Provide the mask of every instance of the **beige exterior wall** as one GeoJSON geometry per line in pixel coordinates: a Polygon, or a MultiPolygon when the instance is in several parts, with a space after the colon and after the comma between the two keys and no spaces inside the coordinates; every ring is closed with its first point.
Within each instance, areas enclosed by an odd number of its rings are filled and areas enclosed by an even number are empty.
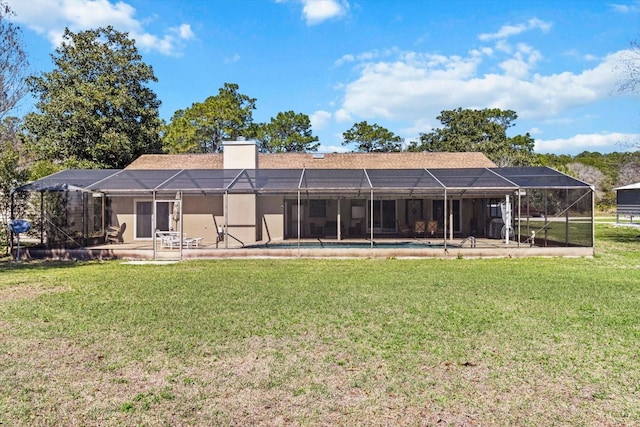
{"type": "Polygon", "coordinates": [[[117,197],[115,198],[110,198],[109,207],[111,213],[111,217],[106,219],[108,224],[124,227],[124,231],[122,235],[124,242],[132,242],[134,239],[134,199],[131,197],[117,197]]]}
{"type": "Polygon", "coordinates": [[[226,232],[236,238],[229,238],[225,247],[236,247],[242,245],[234,239],[237,239],[246,245],[255,243],[257,240],[256,223],[257,216],[256,197],[254,194],[230,194],[226,196],[228,228],[226,232]]]}
{"type": "Polygon", "coordinates": [[[282,196],[263,196],[258,198],[258,217],[261,221],[261,225],[258,229],[259,233],[256,240],[263,241],[275,241],[284,239],[284,200],[282,196]]]}
{"type": "Polygon", "coordinates": [[[223,226],[224,222],[223,209],[223,196],[183,196],[183,217],[184,221],[183,230],[187,237],[202,238],[203,243],[215,243],[217,231],[215,226],[223,226]]]}
{"type": "MultiPolygon", "coordinates": [[[[224,225],[223,204],[223,196],[184,196],[183,201],[183,231],[189,237],[201,237],[203,243],[215,243],[216,235],[216,221],[218,226],[224,225]]],[[[110,198],[110,207],[111,217],[107,220],[111,224],[125,227],[122,237],[125,243],[131,243],[136,241],[135,236],[136,225],[135,220],[135,205],[137,201],[152,201],[152,197],[134,197],[124,196],[110,198]]],[[[172,227],[179,228],[179,223],[172,223],[172,227]]]]}

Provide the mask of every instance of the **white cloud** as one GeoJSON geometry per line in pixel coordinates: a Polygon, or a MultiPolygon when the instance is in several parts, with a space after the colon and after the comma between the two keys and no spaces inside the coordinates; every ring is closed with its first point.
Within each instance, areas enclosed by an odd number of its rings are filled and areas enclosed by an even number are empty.
{"type": "Polygon", "coordinates": [[[341,4],[334,0],[303,0],[303,13],[305,17],[307,24],[312,25],[316,24],[328,19],[343,15],[345,12],[341,4]]]}
{"type": "Polygon", "coordinates": [[[625,14],[630,13],[636,13],[640,12],[640,2],[636,1],[635,3],[631,4],[610,4],[610,6],[614,11],[625,14]]]}
{"type": "Polygon", "coordinates": [[[173,27],[169,29],[172,32],[176,33],[180,39],[187,40],[191,40],[195,38],[195,34],[192,30],[190,24],[183,24],[178,27],[173,27]]]}
{"type": "Polygon", "coordinates": [[[516,52],[507,57],[486,57],[473,50],[467,57],[437,55],[415,52],[396,52],[393,58],[376,61],[355,61],[352,67],[360,73],[356,79],[344,85],[344,97],[335,115],[336,120],[350,120],[354,117],[370,120],[398,120],[415,123],[425,117],[434,118],[444,109],[465,108],[498,108],[515,110],[522,119],[536,118],[541,119],[552,118],[571,109],[609,97],[616,83],[615,68],[625,51],[609,55],[593,66],[580,72],[564,72],[549,74],[535,73],[535,67],[542,57],[541,53],[527,45],[515,45],[516,52]],[[496,69],[497,72],[481,74],[481,68],[496,69]],[[498,62],[485,64],[489,60],[498,62]]]}
{"type": "Polygon", "coordinates": [[[310,117],[311,126],[315,130],[320,130],[324,128],[332,118],[332,114],[329,112],[320,110],[314,112],[310,117]]]}
{"type": "Polygon", "coordinates": [[[164,35],[151,34],[144,29],[143,22],[135,17],[136,9],[124,1],[98,0],[7,0],[9,5],[16,14],[15,20],[49,39],[55,48],[60,44],[65,26],[72,31],[76,32],[112,25],[116,30],[129,33],[140,49],[148,51],[156,51],[166,55],[177,55],[184,46],[184,42],[196,38],[189,24],[183,24],[177,27],[168,28],[164,35]]]}
{"type": "Polygon", "coordinates": [[[623,150],[627,150],[640,141],[640,134],[610,133],[603,133],[599,134],[579,134],[569,138],[546,140],[539,139],[535,141],[535,152],[546,153],[561,152],[566,153],[571,152],[578,153],[584,151],[599,151],[605,148],[611,149],[605,151],[623,150]]]}
{"type": "Polygon", "coordinates": [[[225,64],[229,64],[236,63],[240,61],[240,55],[236,53],[231,57],[229,57],[225,58],[224,62],[225,64]]]}
{"type": "MultiPolygon", "coordinates": [[[[349,3],[345,0],[293,0],[302,5],[302,13],[307,25],[315,25],[330,19],[343,17],[349,12],[349,3]]],[[[276,0],[277,3],[284,3],[289,0],[276,0]]]]}
{"type": "Polygon", "coordinates": [[[512,36],[520,34],[524,32],[536,29],[546,32],[551,28],[552,24],[535,18],[531,18],[527,22],[514,25],[505,25],[502,27],[495,33],[485,33],[478,36],[479,40],[483,41],[500,40],[506,39],[512,36]]]}
{"type": "Polygon", "coordinates": [[[352,117],[350,113],[345,109],[338,109],[334,114],[334,116],[337,122],[342,123],[347,122],[352,120],[352,117]]]}

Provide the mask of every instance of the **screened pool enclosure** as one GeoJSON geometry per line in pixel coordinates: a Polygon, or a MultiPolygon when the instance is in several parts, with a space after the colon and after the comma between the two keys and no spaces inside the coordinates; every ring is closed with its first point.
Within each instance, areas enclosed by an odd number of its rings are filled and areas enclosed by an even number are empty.
{"type": "Polygon", "coordinates": [[[407,169],[258,169],[66,170],[13,189],[12,217],[30,219],[34,225],[31,232],[32,242],[42,247],[77,248],[104,244],[111,226],[119,229],[118,243],[157,246],[157,236],[170,233],[197,241],[196,248],[180,238],[177,247],[193,249],[230,249],[277,242],[330,241],[367,241],[371,246],[383,239],[405,240],[410,239],[426,240],[447,246],[472,238],[530,247],[593,247],[593,192],[590,185],[546,167],[509,168],[407,169]]]}

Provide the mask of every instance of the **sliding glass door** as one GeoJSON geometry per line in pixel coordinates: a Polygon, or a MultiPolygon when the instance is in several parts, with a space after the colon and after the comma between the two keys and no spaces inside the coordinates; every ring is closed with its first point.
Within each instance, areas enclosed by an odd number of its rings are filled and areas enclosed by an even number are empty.
{"type": "MultiPolygon", "coordinates": [[[[373,200],[373,229],[374,233],[392,233],[396,232],[396,200],[373,200]]],[[[368,228],[371,229],[371,215],[368,215],[368,228]]]]}
{"type": "MultiPolygon", "coordinates": [[[[135,239],[149,239],[153,237],[153,201],[143,201],[139,200],[135,202],[135,239]]],[[[156,201],[156,207],[157,211],[156,228],[161,231],[169,231],[171,224],[171,206],[173,202],[165,201],[156,201]]]]}

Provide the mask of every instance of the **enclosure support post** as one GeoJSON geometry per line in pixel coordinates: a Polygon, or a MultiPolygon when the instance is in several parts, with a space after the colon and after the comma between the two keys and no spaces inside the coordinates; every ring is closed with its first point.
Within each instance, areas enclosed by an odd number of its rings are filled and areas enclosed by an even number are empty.
{"type": "Polygon", "coordinates": [[[517,245],[518,249],[520,247],[521,237],[521,192],[519,188],[518,191],[518,222],[517,241],[517,245]]]}
{"type": "Polygon", "coordinates": [[[88,198],[86,192],[81,192],[82,198],[82,234],[83,234],[82,238],[82,242],[83,248],[86,247],[87,243],[88,226],[86,221],[87,211],[88,198]]]}
{"type": "Polygon", "coordinates": [[[340,241],[341,239],[341,200],[339,197],[337,200],[337,240],[340,241]]]}
{"type": "Polygon", "coordinates": [[[570,220],[569,213],[570,202],[569,199],[569,190],[565,188],[565,198],[567,205],[567,207],[565,213],[565,246],[568,247],[569,245],[569,218],[570,220]]]}
{"type": "Polygon", "coordinates": [[[225,231],[224,229],[225,239],[225,249],[228,249],[228,230],[229,226],[228,221],[229,217],[228,213],[229,203],[228,198],[230,197],[227,189],[224,194],[224,216],[225,220],[224,223],[225,231]]]}
{"type": "Polygon", "coordinates": [[[444,208],[444,217],[443,221],[444,221],[443,227],[444,245],[445,250],[447,250],[447,236],[448,216],[447,195],[447,191],[445,187],[444,192],[444,204],[443,202],[444,208]]]}
{"type": "Polygon", "coordinates": [[[594,219],[595,213],[595,200],[594,193],[595,195],[595,190],[594,186],[591,186],[590,192],[591,200],[591,226],[592,230],[591,239],[591,247],[595,249],[595,223],[594,219]]]}
{"type": "Polygon", "coordinates": [[[153,259],[155,260],[157,256],[157,236],[156,231],[157,227],[156,214],[156,193],[154,190],[152,193],[152,225],[153,247],[153,259]]]}
{"type": "MultiPolygon", "coordinates": [[[[44,243],[44,213],[45,215],[44,208],[44,192],[41,191],[40,194],[40,244],[43,245],[44,243]]],[[[13,216],[13,211],[12,214],[13,216]]]]}
{"type": "MultiPolygon", "coordinates": [[[[14,210],[15,212],[14,203],[15,201],[13,192],[11,192],[10,216],[9,220],[11,220],[15,219],[14,216],[14,210]]],[[[13,251],[13,234],[14,234],[12,229],[10,229],[9,232],[9,254],[10,256],[13,251]]],[[[9,222],[6,223],[9,224],[9,222]]]]}
{"type": "Polygon", "coordinates": [[[106,213],[106,198],[104,193],[101,193],[101,229],[100,229],[103,236],[104,236],[106,232],[105,228],[106,224],[106,217],[105,219],[106,213]]]}
{"type": "Polygon", "coordinates": [[[370,193],[370,223],[369,221],[370,227],[370,247],[373,248],[374,244],[374,195],[373,188],[370,193]]]}
{"type": "Polygon", "coordinates": [[[301,213],[301,201],[300,190],[298,190],[297,193],[297,237],[298,255],[300,255],[299,250],[300,252],[301,236],[301,220],[302,222],[301,213]]]}
{"type": "Polygon", "coordinates": [[[184,259],[183,258],[184,232],[183,234],[184,229],[183,212],[183,194],[181,190],[179,193],[179,220],[180,224],[179,235],[179,240],[180,244],[179,249],[180,254],[179,255],[180,260],[184,259]]]}

